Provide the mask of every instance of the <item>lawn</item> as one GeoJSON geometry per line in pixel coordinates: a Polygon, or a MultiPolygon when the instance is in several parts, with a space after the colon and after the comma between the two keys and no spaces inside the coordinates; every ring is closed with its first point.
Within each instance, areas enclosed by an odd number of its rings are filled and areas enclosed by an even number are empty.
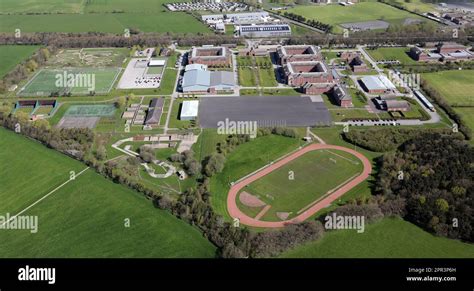
{"type": "Polygon", "coordinates": [[[286,212],[291,213],[289,219],[298,215],[302,209],[324,196],[329,192],[341,186],[356,175],[361,172],[362,168],[361,162],[353,156],[344,152],[335,150],[319,150],[309,152],[254,182],[248,185],[244,190],[258,197],[267,204],[271,206],[270,210],[262,217],[263,220],[276,221],[280,220],[276,215],[277,212],[286,212]]]}
{"type": "MultiPolygon", "coordinates": [[[[140,194],[108,180],[89,169],[85,173],[55,192],[27,211],[23,215],[37,215],[39,222],[38,232],[34,234],[27,230],[0,231],[0,257],[60,257],[201,257],[214,257],[215,247],[202,236],[197,229],[177,219],[167,212],[156,209],[153,205],[140,194]],[[126,219],[130,221],[130,227],[125,226],[126,219]]],[[[0,133],[0,143],[4,148],[15,147],[16,151],[1,151],[0,156],[0,163],[10,165],[1,170],[2,195],[1,213],[15,213],[47,193],[53,188],[68,179],[70,169],[85,169],[84,165],[32,141],[1,128],[0,133]],[[40,172],[41,167],[46,167],[40,172]]]]}
{"type": "MultiPolygon", "coordinates": [[[[354,5],[346,6],[342,6],[337,4],[320,6],[312,5],[298,5],[291,9],[286,10],[288,11],[306,17],[307,19],[311,19],[335,26],[345,23],[370,21],[373,20],[383,20],[392,23],[402,23],[407,18],[424,19],[419,16],[406,12],[385,4],[376,2],[362,2],[354,5]]],[[[342,28],[338,27],[335,32],[340,32],[342,28]]]]}
{"type": "Polygon", "coordinates": [[[436,4],[432,3],[422,2],[422,0],[411,0],[408,2],[401,0],[397,0],[399,1],[393,1],[397,4],[401,5],[407,9],[418,13],[423,13],[436,11],[436,4]]]}
{"type": "Polygon", "coordinates": [[[239,67],[238,69],[238,73],[239,85],[245,87],[252,87],[257,86],[257,85],[253,68],[245,67],[239,67]]]}
{"type": "Polygon", "coordinates": [[[450,71],[441,71],[439,72],[422,74],[422,79],[424,79],[442,95],[451,106],[461,105],[466,106],[474,106],[474,70],[464,70],[462,71],[456,70],[450,71]]]}
{"type": "Polygon", "coordinates": [[[379,48],[372,50],[367,50],[367,51],[371,56],[371,57],[377,61],[386,60],[397,60],[401,62],[401,64],[407,65],[411,65],[416,64],[418,63],[410,57],[408,55],[409,49],[404,47],[396,47],[392,48],[379,48]]]}
{"type": "Polygon", "coordinates": [[[67,91],[74,95],[85,95],[89,94],[91,88],[96,94],[107,94],[111,89],[116,79],[120,72],[120,68],[66,68],[62,69],[43,69],[33,76],[33,77],[17,94],[21,96],[50,96],[50,94],[55,93],[63,96],[67,91]],[[70,80],[70,75],[81,78],[80,82],[76,82],[71,86],[64,84],[70,80]],[[64,83],[57,87],[58,76],[61,76],[64,83]],[[63,74],[67,74],[65,79],[63,74]]]}
{"type": "Polygon", "coordinates": [[[13,45],[0,45],[0,61],[1,65],[0,70],[0,78],[2,78],[9,72],[14,69],[16,65],[17,65],[31,56],[39,47],[39,46],[14,45],[13,45]]]}
{"type": "Polygon", "coordinates": [[[226,156],[225,166],[222,172],[211,178],[211,203],[215,211],[219,214],[229,218],[227,211],[226,200],[230,182],[235,181],[252,172],[260,168],[270,162],[297,148],[301,143],[299,139],[285,137],[274,135],[270,135],[257,138],[239,146],[226,156]]]}
{"type": "Polygon", "coordinates": [[[410,223],[400,219],[392,219],[386,218],[376,223],[367,225],[364,233],[360,234],[353,230],[341,230],[328,232],[321,240],[309,243],[286,252],[280,257],[289,258],[474,258],[474,245],[465,243],[455,240],[433,236],[433,235],[410,223]]]}
{"type": "Polygon", "coordinates": [[[195,153],[196,159],[201,160],[210,155],[217,152],[217,144],[226,142],[227,135],[219,134],[216,129],[208,128],[207,129],[203,129],[198,139],[198,141],[194,144],[192,148],[195,153]]]}

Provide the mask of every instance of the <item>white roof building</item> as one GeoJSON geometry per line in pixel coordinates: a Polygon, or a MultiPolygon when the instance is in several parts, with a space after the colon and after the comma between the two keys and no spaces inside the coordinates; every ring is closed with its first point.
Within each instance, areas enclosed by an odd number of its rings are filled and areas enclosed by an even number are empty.
{"type": "Polygon", "coordinates": [[[198,114],[199,101],[195,100],[191,100],[193,101],[184,101],[182,105],[180,116],[180,120],[192,120],[197,118],[198,114]]]}
{"type": "Polygon", "coordinates": [[[380,75],[376,76],[366,76],[362,78],[361,79],[361,80],[367,89],[367,90],[371,91],[384,90],[392,90],[396,88],[394,84],[385,76],[383,75],[380,75]]]}
{"type": "Polygon", "coordinates": [[[166,60],[160,59],[151,59],[148,64],[148,66],[164,66],[166,62],[166,60]]]}

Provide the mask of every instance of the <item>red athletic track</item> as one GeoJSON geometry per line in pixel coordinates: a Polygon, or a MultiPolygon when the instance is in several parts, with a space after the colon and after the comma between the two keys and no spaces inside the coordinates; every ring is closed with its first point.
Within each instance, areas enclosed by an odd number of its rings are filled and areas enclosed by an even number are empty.
{"type": "Polygon", "coordinates": [[[227,205],[230,216],[234,218],[238,218],[242,224],[255,227],[263,227],[270,228],[283,227],[287,224],[302,222],[318,211],[330,205],[335,200],[360,183],[367,179],[371,172],[372,168],[370,161],[360,153],[354,150],[340,146],[324,144],[311,144],[263,169],[239,182],[235,184],[230,188],[227,199],[227,205]],[[273,222],[267,221],[263,221],[250,217],[239,209],[236,203],[237,195],[242,188],[266,175],[308,152],[321,149],[332,149],[344,151],[353,155],[362,161],[364,168],[361,174],[338,189],[296,217],[290,220],[273,222]]]}

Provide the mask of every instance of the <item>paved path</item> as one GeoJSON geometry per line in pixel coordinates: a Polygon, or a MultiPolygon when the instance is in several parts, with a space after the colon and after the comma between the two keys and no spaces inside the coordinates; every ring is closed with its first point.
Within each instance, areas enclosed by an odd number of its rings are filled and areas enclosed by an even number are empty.
{"type": "Polygon", "coordinates": [[[282,159],[246,178],[241,180],[232,186],[229,191],[227,201],[227,205],[230,216],[238,219],[242,224],[255,227],[263,227],[272,228],[283,227],[288,224],[297,223],[304,221],[320,210],[329,206],[335,200],[342,196],[348,191],[368,178],[372,170],[371,162],[362,154],[354,150],[344,147],[334,145],[322,144],[311,144],[292,154],[282,159]],[[277,169],[308,152],[322,149],[331,149],[344,151],[353,155],[360,159],[363,164],[364,168],[361,174],[326,197],[321,200],[293,219],[277,222],[263,221],[250,217],[239,209],[236,203],[237,196],[240,190],[247,185],[277,169]]]}

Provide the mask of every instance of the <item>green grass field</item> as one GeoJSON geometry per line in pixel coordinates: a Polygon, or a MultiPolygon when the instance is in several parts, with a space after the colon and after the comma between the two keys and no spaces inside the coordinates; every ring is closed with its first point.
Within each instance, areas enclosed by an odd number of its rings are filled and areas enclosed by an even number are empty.
{"type": "MultiPolygon", "coordinates": [[[[298,5],[291,9],[288,9],[288,12],[296,13],[305,17],[311,19],[335,26],[345,23],[369,21],[374,20],[383,20],[392,23],[401,24],[407,18],[413,18],[422,19],[422,18],[414,14],[409,13],[385,4],[376,2],[361,2],[351,6],[331,5],[318,6],[312,5],[298,5]]],[[[335,32],[341,32],[341,27],[336,27],[335,32]]]]}
{"type": "Polygon", "coordinates": [[[93,105],[71,105],[65,113],[64,116],[73,117],[109,117],[113,116],[116,109],[114,105],[110,104],[97,104],[93,105]]]}
{"type": "Polygon", "coordinates": [[[396,47],[394,48],[378,48],[374,50],[367,50],[367,51],[371,56],[373,58],[377,61],[384,60],[397,60],[401,62],[401,64],[408,65],[412,65],[418,63],[410,57],[408,56],[407,52],[409,52],[409,48],[404,48],[396,47]]]}
{"type": "MultiPolygon", "coordinates": [[[[91,84],[95,85],[95,90],[92,90],[97,94],[107,94],[111,89],[116,79],[120,72],[120,68],[66,68],[62,69],[44,69],[35,74],[31,80],[18,93],[19,96],[50,96],[51,93],[58,93],[59,95],[63,95],[68,92],[74,95],[85,95],[89,94],[89,80],[95,80],[91,84]],[[57,76],[62,76],[65,74],[73,74],[76,76],[83,76],[90,75],[92,78],[83,79],[85,83],[78,83],[71,87],[67,87],[63,85],[60,87],[56,86],[57,76]]],[[[68,80],[69,77],[61,79],[68,80]]]]}
{"type": "Polygon", "coordinates": [[[40,46],[33,46],[11,45],[0,45],[0,61],[1,65],[0,70],[0,78],[2,78],[9,72],[17,65],[32,55],[40,46]]]}
{"type": "MultiPolygon", "coordinates": [[[[150,201],[146,200],[142,195],[106,179],[90,169],[28,210],[24,215],[37,215],[39,221],[38,232],[33,234],[28,230],[0,230],[0,257],[60,257],[207,257],[214,257],[215,247],[204,238],[197,229],[177,219],[167,212],[155,209],[150,201]],[[130,220],[130,228],[124,225],[126,219],[130,220]]],[[[0,168],[2,190],[0,194],[2,201],[0,208],[2,215],[7,212],[15,214],[67,180],[71,169],[78,171],[85,168],[83,164],[16,134],[0,128],[0,144],[5,148],[15,147],[15,151],[1,151],[0,156],[0,164],[9,166],[0,168]]]]}
{"type": "Polygon", "coordinates": [[[474,258],[474,245],[446,238],[436,237],[416,226],[400,219],[392,219],[386,218],[376,223],[365,226],[365,232],[360,234],[353,230],[341,230],[328,232],[321,240],[309,243],[286,252],[280,257],[289,258],[474,258]]]}
{"type": "Polygon", "coordinates": [[[239,67],[238,69],[238,73],[239,85],[245,87],[252,87],[257,85],[255,77],[254,72],[251,68],[245,67],[239,67]]]}
{"type": "Polygon", "coordinates": [[[42,1],[34,0],[24,0],[20,1],[16,0],[2,0],[0,3],[0,12],[5,13],[79,13],[83,11],[83,6],[85,1],[81,0],[40,0],[42,1]]]}
{"type": "Polygon", "coordinates": [[[39,15],[0,15],[0,32],[6,32],[13,33],[15,29],[19,29],[23,32],[69,32],[73,33],[86,32],[98,32],[124,34],[125,29],[137,29],[143,32],[159,32],[182,33],[212,33],[207,27],[192,16],[181,12],[169,12],[167,11],[154,14],[136,13],[105,13],[83,14],[61,14],[39,15]]]}
{"type": "Polygon", "coordinates": [[[229,188],[229,183],[238,179],[256,170],[270,162],[297,148],[301,145],[301,141],[297,139],[284,137],[275,135],[270,135],[257,138],[239,146],[236,149],[226,156],[226,161],[225,166],[222,172],[211,178],[211,204],[216,212],[224,217],[229,218],[227,211],[226,201],[229,188]]]}
{"type": "Polygon", "coordinates": [[[450,71],[441,71],[439,72],[422,74],[422,79],[426,80],[433,87],[444,97],[451,106],[462,105],[474,106],[474,70],[465,70],[461,71],[455,70],[450,71]]]}
{"type": "Polygon", "coordinates": [[[286,212],[291,213],[289,218],[297,216],[299,211],[337,188],[341,186],[356,175],[361,172],[362,166],[361,162],[353,156],[344,152],[335,150],[320,150],[309,152],[254,182],[248,185],[244,190],[258,197],[267,204],[271,206],[270,210],[262,217],[262,220],[277,221],[281,220],[276,215],[277,212],[286,212]],[[290,171],[294,176],[290,178],[290,171]]]}
{"type": "MultiPolygon", "coordinates": [[[[474,107],[457,107],[453,109],[457,112],[457,113],[461,115],[461,117],[469,128],[474,131],[474,107]]],[[[470,142],[471,145],[474,145],[474,139],[471,139],[470,142]]]]}

